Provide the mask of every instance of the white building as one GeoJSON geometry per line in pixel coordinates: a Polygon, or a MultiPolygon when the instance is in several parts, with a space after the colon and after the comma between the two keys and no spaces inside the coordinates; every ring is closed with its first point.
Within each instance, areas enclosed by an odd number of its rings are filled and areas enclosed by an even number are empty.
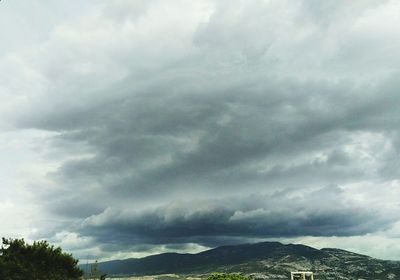
{"type": "Polygon", "coordinates": [[[314,272],[309,272],[303,271],[301,272],[291,272],[291,280],[314,280],[313,273],[314,272]]]}

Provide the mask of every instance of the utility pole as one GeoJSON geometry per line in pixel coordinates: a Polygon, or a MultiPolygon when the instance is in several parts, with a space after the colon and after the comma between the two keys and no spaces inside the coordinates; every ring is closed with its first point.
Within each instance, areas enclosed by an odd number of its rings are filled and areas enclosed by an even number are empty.
{"type": "Polygon", "coordinates": [[[86,269],[85,272],[85,279],[88,279],[88,272],[89,274],[88,269],[88,257],[90,256],[87,255],[86,269]]]}

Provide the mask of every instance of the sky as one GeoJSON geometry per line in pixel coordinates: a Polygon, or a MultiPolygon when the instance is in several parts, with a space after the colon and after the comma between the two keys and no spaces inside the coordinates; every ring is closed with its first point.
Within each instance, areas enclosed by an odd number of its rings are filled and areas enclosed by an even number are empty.
{"type": "Polygon", "coordinates": [[[285,243],[300,243],[318,248],[336,247],[384,259],[400,260],[400,92],[400,5],[398,1],[366,0],[290,0],[206,0],[202,1],[122,0],[111,1],[97,0],[80,1],[60,0],[2,0],[0,5],[0,232],[4,237],[23,238],[29,241],[45,239],[81,259],[104,260],[143,256],[170,251],[194,253],[221,245],[276,240],[285,243]]]}

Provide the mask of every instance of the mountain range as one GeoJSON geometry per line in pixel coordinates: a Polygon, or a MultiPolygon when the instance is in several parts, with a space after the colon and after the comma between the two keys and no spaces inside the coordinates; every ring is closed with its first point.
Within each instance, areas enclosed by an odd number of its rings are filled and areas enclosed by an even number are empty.
{"type": "MultiPolygon", "coordinates": [[[[277,242],[260,242],[262,243],[222,246],[195,254],[166,253],[139,258],[101,262],[97,265],[99,270],[110,275],[129,275],[134,276],[174,274],[177,278],[197,277],[204,278],[212,272],[239,273],[247,275],[254,279],[290,279],[290,271],[314,271],[315,279],[400,279],[400,261],[394,261],[380,260],[367,256],[343,250],[330,248],[318,249],[303,245],[295,244],[284,244],[277,242]]],[[[82,265],[82,270],[87,266],[82,265]]]]}

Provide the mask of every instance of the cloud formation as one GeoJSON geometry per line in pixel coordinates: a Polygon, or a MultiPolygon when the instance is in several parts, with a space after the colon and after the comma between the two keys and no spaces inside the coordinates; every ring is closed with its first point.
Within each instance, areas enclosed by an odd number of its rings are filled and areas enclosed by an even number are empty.
{"type": "MultiPolygon", "coordinates": [[[[154,252],[174,247],[184,250],[193,250],[222,244],[272,238],[304,240],[308,238],[349,238],[357,236],[378,235],[386,241],[397,237],[399,182],[399,129],[397,63],[399,43],[392,39],[399,35],[396,27],[400,5],[394,1],[310,1],[261,1],[204,1],[192,3],[185,1],[119,1],[115,3],[96,1],[83,7],[80,13],[60,19],[45,36],[28,47],[10,49],[2,57],[0,94],[6,102],[1,108],[2,128],[18,135],[29,130],[38,140],[28,149],[41,157],[40,167],[29,173],[29,182],[17,188],[26,195],[25,201],[37,205],[30,237],[63,242],[82,258],[87,252],[102,257],[113,257],[125,250],[154,252]]],[[[377,256],[393,258],[377,249],[377,256]]]]}
{"type": "Polygon", "coordinates": [[[109,208],[100,214],[91,216],[84,221],[82,231],[97,237],[101,244],[111,236],[119,235],[120,240],[126,239],[126,243],[140,244],[145,243],[155,244],[182,243],[195,242],[205,246],[214,246],[225,239],[228,243],[232,237],[237,240],[241,238],[245,240],[249,238],[313,236],[350,236],[366,234],[378,229],[386,229],[396,218],[378,213],[373,209],[366,210],[359,206],[344,199],[340,190],[334,187],[328,187],[311,193],[290,197],[281,192],[268,196],[251,196],[239,199],[213,200],[174,203],[167,206],[140,212],[131,209],[115,210],[109,208]]]}

